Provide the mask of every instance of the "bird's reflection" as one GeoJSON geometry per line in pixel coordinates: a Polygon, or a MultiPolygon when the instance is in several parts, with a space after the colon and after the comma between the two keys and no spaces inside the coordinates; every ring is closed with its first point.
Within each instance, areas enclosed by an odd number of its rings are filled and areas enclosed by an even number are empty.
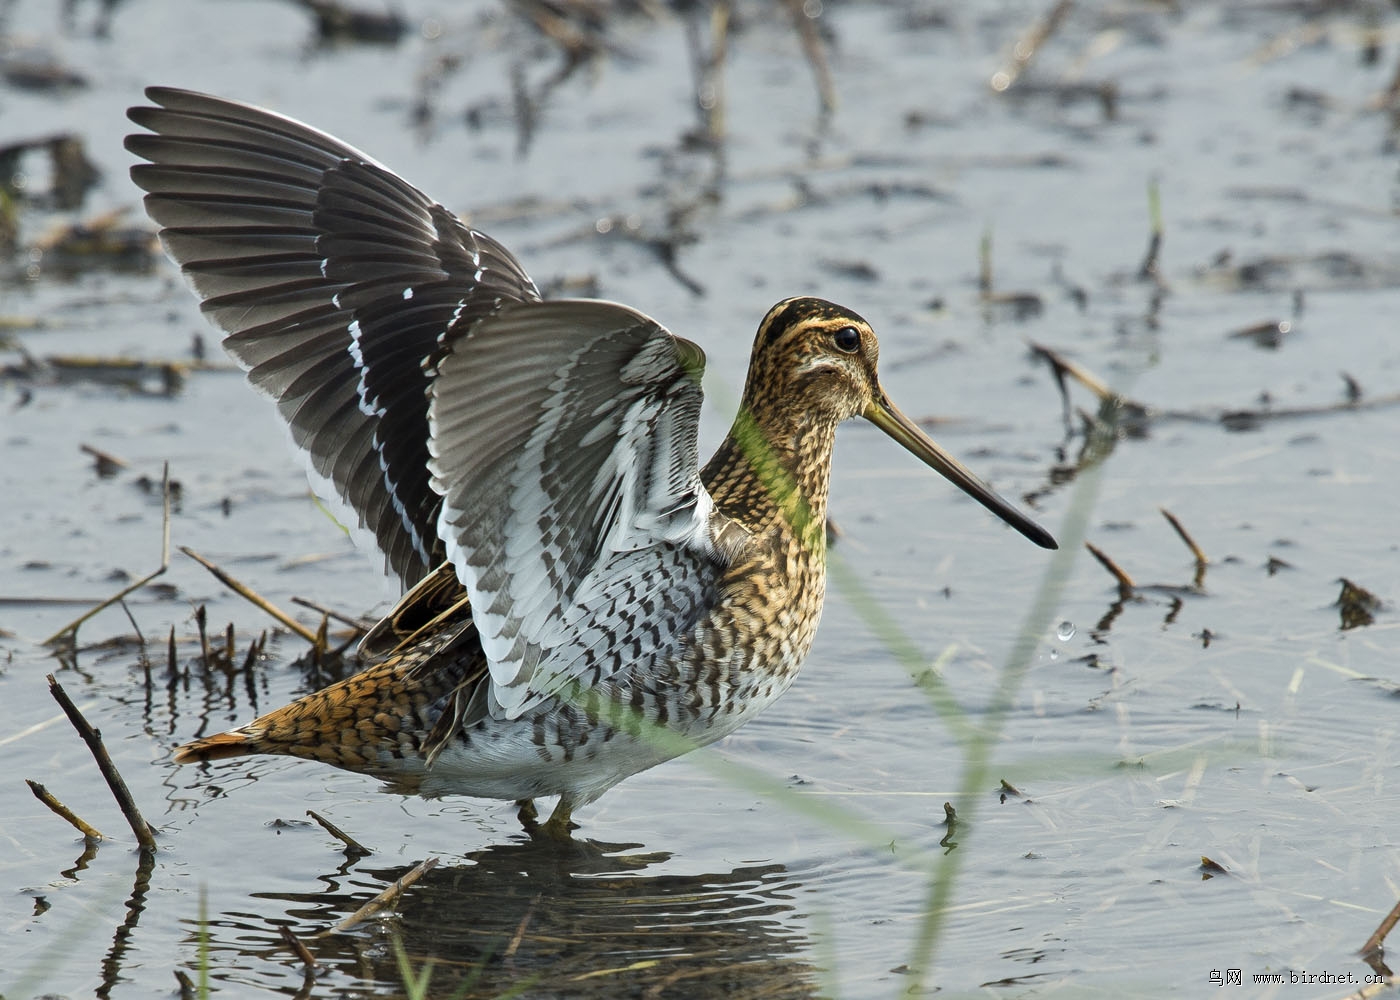
{"type": "MultiPolygon", "coordinates": [[[[345,874],[327,876],[328,893],[255,894],[286,906],[274,923],[293,922],[326,975],[345,974],[386,987],[403,987],[402,956],[418,975],[431,966],[431,996],[495,997],[501,994],[558,997],[728,997],[803,998],[817,995],[815,971],[800,957],[809,949],[805,936],[795,926],[793,897],[802,887],[781,865],[762,865],[700,875],[647,873],[671,860],[668,853],[638,853],[637,846],[578,841],[564,846],[531,842],[494,846],[429,871],[400,898],[392,918],[374,920],[345,932],[317,935],[307,922],[325,927],[353,912],[378,890],[366,886],[366,874],[382,888],[410,869],[374,870],[371,859],[349,877],[357,891],[343,892],[345,874]]],[[[287,962],[287,951],[271,943],[277,932],[265,924],[250,936],[259,940],[246,957],[287,962]]],[[[238,941],[250,945],[248,914],[226,914],[219,927],[239,927],[238,941]]]]}

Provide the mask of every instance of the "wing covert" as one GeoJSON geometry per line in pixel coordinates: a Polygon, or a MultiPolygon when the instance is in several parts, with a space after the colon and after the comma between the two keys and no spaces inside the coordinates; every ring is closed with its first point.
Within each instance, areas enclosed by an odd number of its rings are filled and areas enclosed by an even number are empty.
{"type": "Polygon", "coordinates": [[[564,300],[512,305],[481,322],[446,348],[430,392],[432,486],[444,496],[438,532],[470,596],[473,616],[491,669],[490,712],[512,718],[576,680],[588,688],[616,665],[654,654],[687,630],[710,599],[722,562],[712,540],[713,506],[699,476],[698,435],[703,353],[640,313],[608,301],[564,300]]]}

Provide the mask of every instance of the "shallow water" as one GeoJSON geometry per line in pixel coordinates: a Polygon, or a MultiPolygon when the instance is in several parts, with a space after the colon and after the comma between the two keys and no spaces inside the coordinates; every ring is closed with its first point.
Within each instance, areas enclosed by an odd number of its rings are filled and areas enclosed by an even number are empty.
{"type": "MultiPolygon", "coordinates": [[[[1400,219],[1392,119],[1368,106],[1394,74],[1400,19],[1359,7],[1321,16],[1268,4],[1131,4],[1073,11],[1008,94],[987,85],[1041,5],[831,5],[822,15],[840,107],[824,130],[810,71],[785,15],[745,8],[726,61],[726,172],[719,203],[688,206],[714,164],[678,141],[694,125],[683,25],[673,16],[608,18],[616,50],[552,91],[524,157],[510,99],[513,61],[537,88],[558,65],[554,48],[494,6],[403,5],[414,22],[436,15],[442,33],[388,47],[311,48],[306,18],[289,4],[148,2],[117,9],[109,41],[93,37],[88,9],[66,30],[46,3],[12,4],[4,29],[44,40],[95,85],[60,97],[0,91],[0,141],[73,129],[107,174],[85,210],[132,204],[123,112],[151,82],[193,87],[263,103],[352,141],[514,247],[541,284],[585,277],[706,348],[709,443],[725,431],[757,320],[778,297],[812,291],[858,308],[881,332],[883,380],[893,399],[1008,496],[1029,495],[1064,547],[1052,558],[1003,528],[865,425],[842,429],[831,506],[842,533],[825,619],[804,675],[773,710],[716,747],[633,778],[581,813],[580,848],[563,854],[529,846],[504,803],[400,798],[357,776],[277,759],[177,769],[168,757],[176,742],[247,719],[320,683],[295,636],[274,636],[251,677],[202,673],[192,609],[205,604],[213,631],[233,622],[240,652],[271,622],[178,552],[160,583],[84,625],[74,661],[52,659],[38,642],[160,559],[160,496],[137,485],[168,463],[182,490],[171,533],[285,607],[296,594],[353,614],[382,610],[393,591],[313,501],[272,413],[233,371],[194,372],[174,397],[41,379],[0,380],[0,743],[11,779],[0,783],[0,994],[164,995],[178,969],[198,979],[203,905],[211,984],[226,995],[402,996],[392,937],[445,996],[474,974],[473,996],[662,996],[1179,995],[1209,988],[1211,970],[1285,976],[1249,996],[1345,996],[1355,985],[1289,985],[1289,973],[1370,974],[1355,952],[1400,895],[1396,622],[1400,407],[1363,405],[1400,392],[1400,219]],[[1029,340],[1063,352],[1160,414],[1144,436],[1120,439],[1096,468],[1073,474],[1083,441],[1029,340]],[[44,689],[52,671],[99,729],[161,843],[147,871],[89,755],[44,689]],[[441,859],[388,916],[315,938],[426,857],[441,859]],[[674,207],[693,207],[677,266],[707,293],[697,297],[623,227],[658,237],[674,207]],[[21,783],[36,779],[113,839],[92,854],[21,783]],[[997,290],[1035,294],[1040,312],[1026,317],[978,297],[978,244],[990,232],[997,290]],[[408,112],[424,69],[446,55],[462,60],[436,93],[433,127],[414,127],[408,112]],[[1135,276],[1148,243],[1150,182],[1162,196],[1164,292],[1135,276]],[[1369,626],[1341,629],[1340,576],[1386,600],[1369,626]],[[1129,600],[1080,546],[1079,525],[1142,586],[1129,600]],[[1096,98],[1036,88],[1077,79],[1118,85],[1116,118],[1096,98]],[[1178,515],[1212,560],[1201,581],[1159,507],[1178,515]],[[284,923],[304,937],[322,966],[311,982],[277,935],[284,923]],[[352,859],[305,812],[323,814],[375,852],[352,859]],[[1229,334],[1280,319],[1291,327],[1275,351],[1229,334]],[[1221,412],[1303,411],[1230,432],[1221,412]],[[129,468],[99,479],[82,443],[119,455],[129,468]],[[167,676],[164,643],[173,625],[183,672],[167,676]],[[1363,406],[1343,410],[1345,372],[1361,384],[1363,406]],[[133,643],[133,621],[150,643],[150,680],[133,643]],[[1361,58],[1372,15],[1381,58],[1361,58]],[[1008,668],[1023,626],[1030,657],[1008,668]]],[[[42,317],[44,327],[13,332],[1,360],[79,354],[180,360],[203,327],[193,299],[164,264],[153,275],[91,274],[0,285],[0,318],[42,317]]],[[[56,217],[26,210],[28,239],[56,217]]]]}

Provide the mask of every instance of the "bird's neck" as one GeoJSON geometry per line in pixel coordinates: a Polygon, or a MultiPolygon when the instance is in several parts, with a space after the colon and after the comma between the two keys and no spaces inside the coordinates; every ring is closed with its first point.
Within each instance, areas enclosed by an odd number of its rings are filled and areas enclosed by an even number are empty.
{"type": "Polygon", "coordinates": [[[778,530],[800,543],[805,550],[820,558],[825,553],[825,528],[835,421],[818,414],[765,418],[764,409],[743,405],[727,437],[703,470],[702,478],[718,509],[754,531],[778,530]]]}

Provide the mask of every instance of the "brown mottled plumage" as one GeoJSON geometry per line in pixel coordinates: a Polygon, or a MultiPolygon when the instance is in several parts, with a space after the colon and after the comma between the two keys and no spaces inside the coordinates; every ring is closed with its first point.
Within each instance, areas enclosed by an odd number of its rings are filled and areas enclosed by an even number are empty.
{"type": "Polygon", "coordinates": [[[878,383],[876,334],[861,316],[825,300],[793,297],[772,307],[757,331],[742,403],[730,433],[702,470],[696,451],[703,353],[639,313],[611,302],[543,301],[515,257],[364,155],[314,129],[255,108],[183,91],[152,89],[153,106],[129,112],[150,133],[128,137],[128,148],[150,162],[132,169],[168,250],[184,271],[253,383],[273,397],[317,473],[373,533],[389,565],[412,589],[360,643],[365,670],[237,729],[178,747],[180,763],[263,753],[305,757],[383,778],[405,791],[515,799],[531,829],[535,796],[560,797],[543,833],[567,838],[572,812],[627,776],[734,731],[788,688],[811,644],[824,597],[826,508],[835,429],[845,419],[862,415],[1038,544],[1054,547],[1053,539],[941,450],[892,405],[878,383]]]}

